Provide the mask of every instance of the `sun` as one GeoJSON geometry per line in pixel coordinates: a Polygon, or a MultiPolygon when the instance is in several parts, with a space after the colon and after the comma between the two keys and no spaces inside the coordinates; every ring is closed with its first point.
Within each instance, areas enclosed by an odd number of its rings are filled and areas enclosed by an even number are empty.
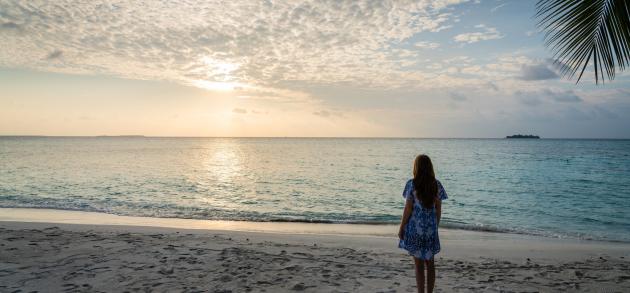
{"type": "Polygon", "coordinates": [[[237,82],[238,78],[233,73],[240,68],[240,64],[232,62],[223,61],[213,57],[205,56],[200,59],[200,63],[203,64],[199,72],[207,76],[207,79],[202,79],[194,80],[191,82],[193,86],[213,91],[232,91],[241,88],[247,87],[247,85],[241,82],[237,82]]]}

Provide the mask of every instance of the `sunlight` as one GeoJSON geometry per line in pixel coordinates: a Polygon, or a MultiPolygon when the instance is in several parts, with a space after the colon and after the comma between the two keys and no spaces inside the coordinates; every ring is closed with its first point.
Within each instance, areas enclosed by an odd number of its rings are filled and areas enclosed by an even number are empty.
{"type": "Polygon", "coordinates": [[[209,90],[216,91],[231,91],[240,88],[245,87],[245,85],[241,83],[235,82],[219,82],[203,80],[196,80],[192,82],[193,86],[209,90]]]}
{"type": "Polygon", "coordinates": [[[209,56],[205,56],[200,59],[200,62],[204,65],[201,70],[207,77],[207,79],[195,80],[191,82],[193,86],[213,91],[232,91],[239,88],[246,87],[246,85],[235,81],[236,79],[232,72],[240,68],[240,64],[222,61],[209,56]]]}
{"type": "Polygon", "coordinates": [[[205,162],[205,168],[208,172],[206,176],[213,184],[220,186],[227,186],[234,184],[234,180],[241,175],[242,167],[241,157],[243,156],[237,143],[230,139],[223,139],[220,141],[210,143],[207,147],[208,151],[205,162]]]}
{"type": "Polygon", "coordinates": [[[215,74],[219,75],[222,74],[229,76],[233,71],[237,70],[241,65],[222,61],[211,57],[206,56],[201,58],[201,60],[207,67],[213,75],[215,74]]]}

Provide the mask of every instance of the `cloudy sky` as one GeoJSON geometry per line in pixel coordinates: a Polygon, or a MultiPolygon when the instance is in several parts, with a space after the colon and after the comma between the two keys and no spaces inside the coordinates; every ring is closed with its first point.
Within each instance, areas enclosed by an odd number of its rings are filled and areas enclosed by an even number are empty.
{"type": "Polygon", "coordinates": [[[422,137],[500,137],[515,133],[532,133],[547,137],[597,137],[630,138],[630,73],[619,74],[616,80],[596,87],[589,71],[580,84],[559,77],[535,25],[535,1],[460,0],[416,1],[218,1],[196,0],[168,1],[26,1],[0,0],[0,134],[79,135],[111,135],[134,134],[165,136],[345,136],[422,137]]]}

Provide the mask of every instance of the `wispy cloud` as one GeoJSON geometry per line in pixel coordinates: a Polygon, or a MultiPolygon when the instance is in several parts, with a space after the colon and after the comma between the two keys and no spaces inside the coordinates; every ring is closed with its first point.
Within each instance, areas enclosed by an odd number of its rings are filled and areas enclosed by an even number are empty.
{"type": "Polygon", "coordinates": [[[489,11],[492,13],[494,13],[501,8],[507,5],[507,3],[503,3],[501,4],[500,4],[494,7],[489,11]]]}
{"type": "Polygon", "coordinates": [[[560,77],[555,71],[550,64],[542,63],[535,64],[523,64],[521,71],[520,79],[530,81],[537,81],[541,80],[556,79],[560,77]]]}
{"type": "Polygon", "coordinates": [[[583,100],[575,91],[571,90],[545,89],[540,90],[522,91],[517,91],[516,95],[522,103],[528,106],[538,106],[546,102],[569,103],[579,103],[583,101],[583,100]]]}
{"type": "Polygon", "coordinates": [[[544,93],[546,95],[556,102],[567,103],[576,103],[581,102],[584,100],[578,96],[573,90],[553,91],[549,90],[545,90],[544,93]]]}
{"type": "Polygon", "coordinates": [[[449,94],[450,98],[455,101],[458,102],[466,101],[467,100],[466,96],[463,95],[459,93],[457,93],[453,92],[449,94]]]}
{"type": "Polygon", "coordinates": [[[241,114],[247,114],[247,110],[242,108],[235,108],[231,111],[234,113],[241,114]]]}
{"type": "Polygon", "coordinates": [[[323,110],[319,111],[313,112],[313,115],[324,117],[329,117],[331,115],[330,112],[329,112],[325,110],[323,110]]]}
{"type": "Polygon", "coordinates": [[[49,60],[57,59],[61,57],[63,53],[62,51],[58,50],[54,50],[46,56],[46,59],[49,60]]]}
{"type": "Polygon", "coordinates": [[[344,118],[344,113],[339,111],[329,110],[321,110],[313,112],[313,115],[318,116],[324,118],[333,118],[331,117],[338,118],[344,118]]]}
{"type": "Polygon", "coordinates": [[[441,46],[439,45],[441,44],[434,42],[419,41],[414,44],[414,46],[423,49],[435,49],[441,46]]]}
{"type": "Polygon", "coordinates": [[[4,23],[0,24],[0,28],[5,29],[17,29],[20,27],[14,22],[8,21],[10,22],[2,22],[4,23]]]}
{"type": "Polygon", "coordinates": [[[488,27],[482,24],[474,26],[479,29],[483,31],[459,34],[454,37],[454,41],[462,43],[467,43],[469,44],[487,40],[500,39],[504,37],[496,28],[492,27],[488,27]]]}

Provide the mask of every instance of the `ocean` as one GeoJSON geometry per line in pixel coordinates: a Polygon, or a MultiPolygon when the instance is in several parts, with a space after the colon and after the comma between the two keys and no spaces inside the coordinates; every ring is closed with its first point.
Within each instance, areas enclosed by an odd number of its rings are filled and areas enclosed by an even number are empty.
{"type": "Polygon", "coordinates": [[[573,238],[630,242],[630,140],[479,139],[309,138],[162,138],[140,137],[0,137],[0,207],[18,207],[89,211],[134,216],[228,220],[379,224],[395,224],[399,222],[404,202],[401,194],[406,181],[411,178],[413,158],[421,152],[432,158],[437,176],[444,186],[450,198],[443,203],[443,227],[460,229],[531,234],[549,237],[573,238]]]}

